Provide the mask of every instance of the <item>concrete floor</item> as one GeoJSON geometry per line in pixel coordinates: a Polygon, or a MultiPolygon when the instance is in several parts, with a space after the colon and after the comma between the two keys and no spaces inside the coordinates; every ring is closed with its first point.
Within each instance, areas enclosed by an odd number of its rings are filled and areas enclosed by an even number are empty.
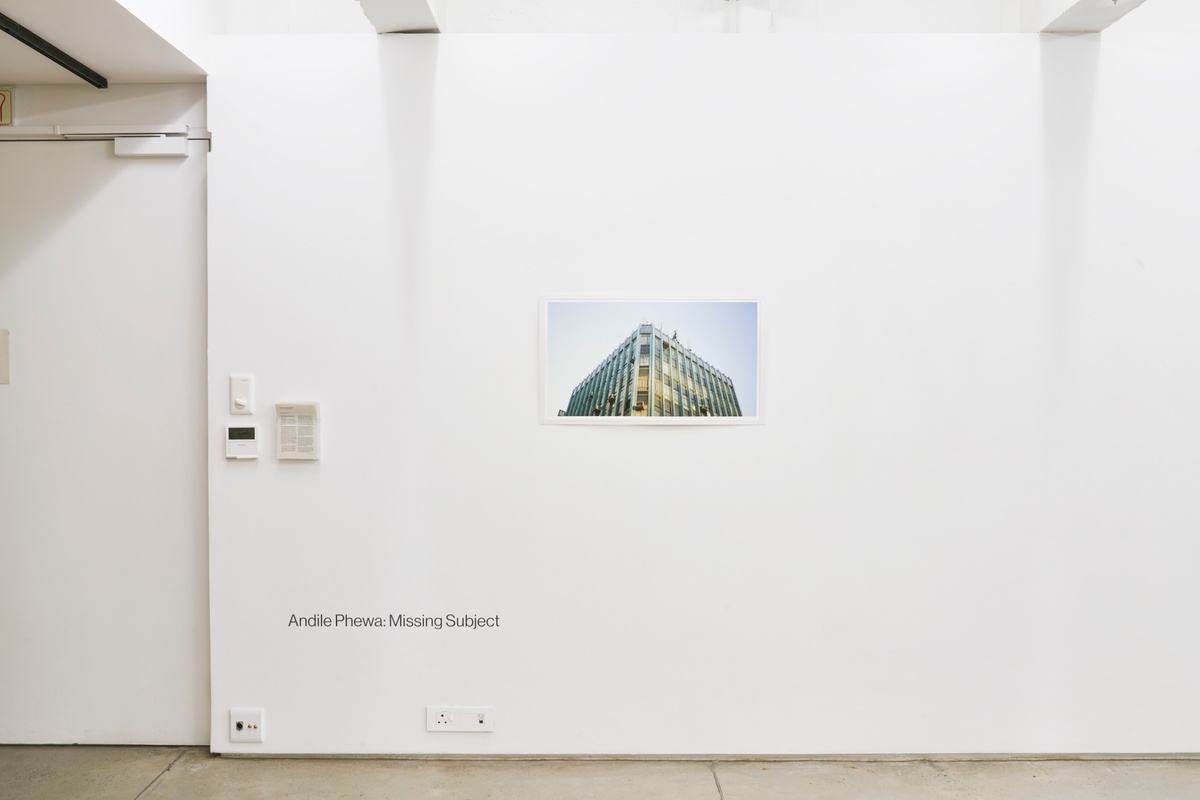
{"type": "Polygon", "coordinates": [[[751,800],[935,800],[948,799],[973,800],[1195,800],[1200,797],[1200,759],[922,760],[769,761],[499,760],[224,758],[211,756],[204,747],[0,746],[0,799],[167,800],[235,797],[244,800],[321,798],[479,800],[751,800]]]}

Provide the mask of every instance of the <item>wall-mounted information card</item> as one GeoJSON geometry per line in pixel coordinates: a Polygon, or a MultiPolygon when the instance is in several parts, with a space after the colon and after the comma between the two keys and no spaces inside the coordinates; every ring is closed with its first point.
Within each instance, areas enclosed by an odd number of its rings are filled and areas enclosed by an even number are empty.
{"type": "Polygon", "coordinates": [[[320,428],[319,403],[277,403],[277,459],[282,460],[318,460],[320,456],[320,428]]]}

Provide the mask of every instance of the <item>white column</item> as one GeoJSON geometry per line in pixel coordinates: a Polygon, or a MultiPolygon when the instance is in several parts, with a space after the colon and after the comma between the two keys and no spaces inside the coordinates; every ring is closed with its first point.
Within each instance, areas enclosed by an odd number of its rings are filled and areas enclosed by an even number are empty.
{"type": "Polygon", "coordinates": [[[1027,14],[1023,27],[1025,31],[1051,33],[1096,32],[1103,30],[1123,17],[1132,10],[1143,4],[1147,0],[1033,0],[1026,8],[1027,14]]]}
{"type": "Polygon", "coordinates": [[[389,33],[440,32],[439,26],[433,4],[438,0],[358,0],[363,11],[378,33],[389,33]]]}

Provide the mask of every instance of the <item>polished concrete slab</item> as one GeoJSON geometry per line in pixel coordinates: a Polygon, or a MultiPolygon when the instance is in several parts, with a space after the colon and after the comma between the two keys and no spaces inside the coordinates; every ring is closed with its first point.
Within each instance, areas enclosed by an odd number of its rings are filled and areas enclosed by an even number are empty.
{"type": "Polygon", "coordinates": [[[1194,800],[1200,797],[1200,758],[1152,759],[964,760],[954,759],[753,761],[621,760],[504,760],[225,758],[210,755],[206,748],[39,746],[0,746],[0,798],[7,800],[59,800],[86,798],[100,800],[203,800],[207,798],[314,798],[481,800],[875,800],[1011,800],[1194,800]]]}
{"type": "Polygon", "coordinates": [[[438,798],[446,800],[461,798],[486,798],[493,800],[717,800],[718,796],[709,764],[692,762],[494,761],[441,761],[370,759],[236,759],[211,757],[204,751],[190,752],[156,782],[141,800],[185,800],[236,796],[240,800],[273,800],[277,798],[379,798],[438,798]]]}
{"type": "Polygon", "coordinates": [[[1074,800],[1180,800],[1200,797],[1200,760],[1147,761],[1087,761],[1071,760],[1049,761],[912,761],[890,762],[817,762],[721,763],[716,768],[724,800],[856,800],[867,798],[886,798],[890,800],[1074,800]]]}
{"type": "Polygon", "coordinates": [[[120,746],[0,746],[0,797],[6,800],[29,799],[87,798],[91,800],[132,800],[183,755],[195,748],[120,746]]]}

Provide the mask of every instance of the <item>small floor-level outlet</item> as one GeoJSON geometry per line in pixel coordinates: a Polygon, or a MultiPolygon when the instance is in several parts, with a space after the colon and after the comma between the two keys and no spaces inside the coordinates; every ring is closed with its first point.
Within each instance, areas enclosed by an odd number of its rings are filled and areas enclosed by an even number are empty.
{"type": "Polygon", "coordinates": [[[426,713],[427,731],[446,732],[493,732],[495,728],[495,707],[427,706],[426,713]]]}
{"type": "Polygon", "coordinates": [[[230,709],[230,729],[229,742],[234,743],[263,743],[265,738],[265,714],[262,708],[235,707],[230,709]]]}

